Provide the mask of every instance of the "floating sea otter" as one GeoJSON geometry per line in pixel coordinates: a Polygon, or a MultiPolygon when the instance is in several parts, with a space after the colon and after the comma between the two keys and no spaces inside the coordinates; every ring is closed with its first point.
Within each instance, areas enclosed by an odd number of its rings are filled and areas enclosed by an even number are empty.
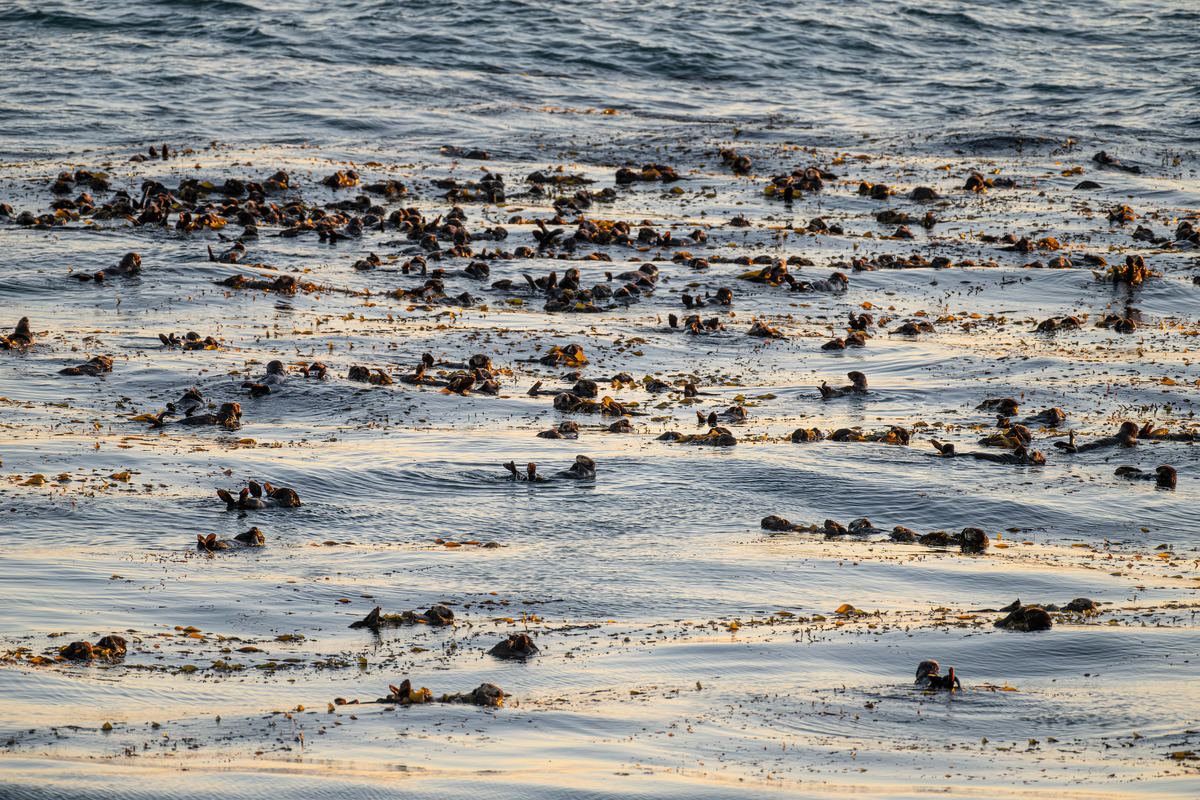
{"type": "MultiPolygon", "coordinates": [[[[578,455],[571,467],[566,470],[555,473],[555,477],[569,479],[587,479],[596,477],[596,464],[590,457],[583,455],[578,455]]],[[[550,480],[537,473],[535,463],[529,462],[524,473],[519,470],[513,461],[504,464],[511,474],[512,479],[520,481],[535,482],[546,482],[550,480]]]]}
{"type": "Polygon", "coordinates": [[[290,488],[282,487],[273,487],[268,481],[260,486],[256,481],[250,480],[246,489],[242,489],[236,498],[225,489],[217,489],[217,496],[226,503],[229,509],[252,510],[271,508],[286,508],[299,507],[301,503],[296,492],[290,488]]]}
{"type": "Polygon", "coordinates": [[[406,611],[400,614],[383,614],[381,606],[375,608],[363,619],[349,624],[349,629],[359,629],[366,628],[377,632],[384,628],[392,628],[415,624],[430,624],[438,627],[452,624],[455,619],[454,611],[442,604],[435,604],[424,612],[406,611]]]}
{"type": "Polygon", "coordinates": [[[660,435],[656,440],[685,444],[704,445],[722,447],[735,446],[738,441],[731,431],[721,425],[710,429],[704,434],[683,434],[677,431],[669,431],[660,435]]]}
{"type": "Polygon", "coordinates": [[[1154,480],[1159,488],[1175,488],[1177,481],[1177,471],[1173,467],[1166,465],[1157,467],[1152,473],[1130,466],[1123,466],[1116,469],[1114,474],[1129,480],[1154,480]]]}
{"type": "Polygon", "coordinates": [[[13,333],[4,336],[0,336],[0,349],[17,349],[32,345],[33,338],[28,317],[22,317],[16,325],[13,333]]]}
{"type": "Polygon", "coordinates": [[[339,697],[332,702],[335,706],[368,704],[373,702],[379,704],[397,704],[403,706],[435,702],[452,703],[468,703],[488,707],[497,707],[501,705],[506,695],[496,684],[484,683],[467,693],[445,694],[436,699],[428,689],[413,690],[410,679],[405,679],[399,687],[389,685],[390,694],[372,701],[347,700],[339,697]]]}
{"type": "Polygon", "coordinates": [[[263,279],[251,279],[239,274],[217,281],[217,285],[239,289],[250,289],[264,291],[271,291],[282,294],[294,294],[297,287],[297,282],[295,278],[289,275],[280,275],[270,281],[263,279]]]}
{"type": "Polygon", "coordinates": [[[938,450],[938,455],[945,458],[960,457],[972,457],[979,460],[1005,464],[1028,466],[1045,464],[1045,456],[1039,451],[1029,451],[1024,444],[1018,444],[1012,453],[1000,453],[974,452],[958,453],[952,443],[943,443],[936,440],[930,440],[931,444],[938,450]]]}
{"type": "Polygon", "coordinates": [[[506,640],[496,645],[488,651],[491,656],[503,659],[525,659],[538,653],[539,649],[527,633],[510,634],[506,640]]]}
{"type": "Polygon", "coordinates": [[[113,357],[105,355],[98,355],[83,364],[65,368],[59,371],[59,374],[74,376],[84,375],[91,376],[96,376],[102,373],[112,372],[113,363],[113,357]]]}
{"type": "Polygon", "coordinates": [[[281,360],[272,360],[267,365],[266,374],[255,381],[247,381],[242,384],[242,388],[250,388],[250,397],[255,398],[270,394],[274,389],[272,388],[282,385],[286,380],[286,368],[281,360]]]}
{"type": "Polygon", "coordinates": [[[917,667],[915,683],[931,691],[948,690],[952,692],[962,688],[959,680],[956,676],[954,666],[949,667],[946,675],[940,675],[940,667],[937,661],[931,660],[922,660],[917,667]]]}
{"type": "Polygon", "coordinates": [[[255,526],[245,532],[237,535],[231,540],[216,540],[216,534],[210,534],[206,537],[201,534],[197,534],[197,550],[203,552],[213,552],[230,549],[251,548],[262,548],[265,543],[262,531],[255,526]]]}
{"type": "Polygon", "coordinates": [[[205,350],[215,350],[220,349],[220,342],[212,336],[202,337],[196,331],[189,331],[182,338],[178,337],[173,332],[168,334],[159,333],[158,337],[165,346],[172,349],[176,346],[180,346],[186,351],[205,350]]]}
{"type": "Polygon", "coordinates": [[[117,265],[92,273],[72,273],[70,277],[83,281],[93,280],[101,283],[106,277],[135,275],[141,271],[141,260],[139,254],[131,252],[126,254],[117,265]]]}
{"type": "Polygon", "coordinates": [[[1116,434],[1081,444],[1076,444],[1075,431],[1070,431],[1067,442],[1054,442],[1055,447],[1069,453],[1080,453],[1112,446],[1131,447],[1135,446],[1139,428],[1133,421],[1123,421],[1116,434]]]}
{"type": "Polygon", "coordinates": [[[1022,606],[1019,600],[1009,606],[999,610],[1011,612],[1006,617],[996,621],[995,626],[1012,630],[1025,631],[1025,632],[1051,629],[1053,623],[1052,619],[1046,610],[1038,606],[1022,606]]]}
{"type": "Polygon", "coordinates": [[[723,419],[732,422],[745,422],[748,416],[745,407],[737,404],[721,412],[713,411],[705,415],[703,412],[697,411],[698,425],[702,425],[706,424],[710,427],[714,428],[718,427],[719,420],[723,419]]]}
{"type": "Polygon", "coordinates": [[[97,657],[113,660],[125,657],[127,650],[127,643],[123,636],[112,634],[102,638],[94,645],[84,641],[73,642],[60,649],[60,655],[69,660],[90,660],[97,657]]]}
{"type": "Polygon", "coordinates": [[[864,394],[868,391],[867,386],[867,379],[864,373],[857,371],[851,371],[847,375],[852,382],[850,386],[836,387],[831,387],[823,380],[819,388],[823,399],[827,399],[853,395],[864,394]]]}
{"type": "Polygon", "coordinates": [[[536,435],[541,438],[554,439],[577,439],[579,434],[579,427],[577,423],[572,421],[567,421],[559,424],[556,428],[540,432],[536,435]]]}
{"type": "MultiPolygon", "coordinates": [[[[187,410],[188,416],[176,421],[179,424],[192,426],[211,425],[218,425],[233,429],[240,427],[240,421],[242,414],[240,404],[234,402],[222,404],[216,414],[193,414],[199,407],[192,407],[187,410]]],[[[168,421],[165,417],[174,412],[175,404],[168,404],[168,409],[148,419],[153,427],[158,428],[164,427],[168,421]]],[[[190,390],[183,396],[186,400],[190,393],[194,393],[198,401],[200,393],[190,390]]],[[[139,421],[146,419],[138,416],[139,421]]]]}

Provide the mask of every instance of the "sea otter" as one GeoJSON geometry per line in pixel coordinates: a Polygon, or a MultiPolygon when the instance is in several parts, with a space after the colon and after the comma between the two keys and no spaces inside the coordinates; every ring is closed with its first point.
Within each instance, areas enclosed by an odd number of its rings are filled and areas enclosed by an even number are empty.
{"type": "Polygon", "coordinates": [[[101,283],[106,277],[135,275],[141,271],[141,259],[137,253],[131,252],[124,255],[118,264],[93,273],[72,273],[70,277],[83,281],[93,280],[101,283]]]}
{"type": "Polygon", "coordinates": [[[1154,472],[1147,472],[1131,466],[1123,466],[1116,469],[1114,474],[1129,480],[1154,480],[1157,486],[1163,488],[1175,488],[1177,481],[1177,471],[1172,466],[1162,465],[1156,468],[1154,472]]]}
{"type": "Polygon", "coordinates": [[[576,479],[596,478],[596,464],[590,457],[583,455],[578,455],[571,467],[556,474],[560,477],[576,479]]]}
{"type": "Polygon", "coordinates": [[[496,645],[488,651],[489,655],[503,659],[525,659],[538,653],[539,649],[528,634],[524,633],[509,634],[507,639],[496,645]]]}
{"type": "Polygon", "coordinates": [[[922,660],[917,667],[915,683],[931,691],[948,690],[952,692],[961,688],[961,684],[955,673],[955,667],[949,667],[946,676],[940,676],[940,667],[937,661],[931,660],[922,660]]]}
{"type": "Polygon", "coordinates": [[[32,344],[33,338],[28,317],[22,317],[16,325],[13,333],[4,336],[0,336],[0,349],[15,349],[25,347],[32,344]]]}
{"type": "MultiPolygon", "coordinates": [[[[178,420],[178,424],[189,425],[221,425],[232,428],[239,426],[242,414],[240,404],[235,402],[222,404],[216,414],[204,414],[188,416],[178,420]]],[[[164,424],[162,417],[166,415],[161,413],[154,427],[160,427],[164,424]]]]}
{"type": "Polygon", "coordinates": [[[540,432],[536,434],[539,438],[556,439],[577,439],[579,435],[579,427],[577,423],[572,421],[561,422],[556,428],[540,432]]]}
{"type": "Polygon", "coordinates": [[[113,357],[105,355],[98,355],[83,364],[62,369],[58,373],[64,375],[77,376],[81,375],[94,376],[112,371],[113,363],[113,357]]]}
{"type": "Polygon", "coordinates": [[[761,527],[765,530],[780,532],[788,532],[797,530],[801,527],[777,515],[769,515],[761,520],[761,527]]]}
{"type": "Polygon", "coordinates": [[[265,375],[256,381],[245,381],[240,387],[250,389],[250,397],[255,398],[272,393],[274,387],[282,385],[286,380],[286,368],[281,360],[273,360],[268,363],[265,375]]]}
{"type": "Polygon", "coordinates": [[[984,460],[998,463],[1020,465],[1045,465],[1045,456],[1039,451],[1028,451],[1024,444],[1017,446],[1012,453],[999,453],[973,452],[969,454],[978,460],[984,460]]]}
{"type": "Polygon", "coordinates": [[[865,374],[859,371],[852,371],[847,374],[852,383],[851,385],[840,387],[830,387],[824,380],[819,387],[823,399],[827,399],[866,393],[868,391],[867,386],[867,380],[865,374]]]}
{"type": "Polygon", "coordinates": [[[124,657],[127,651],[127,642],[125,638],[117,634],[111,634],[100,639],[95,645],[81,641],[73,642],[61,648],[59,652],[64,658],[72,660],[88,660],[98,657],[110,659],[118,659],[124,657]]]}
{"type": "Polygon", "coordinates": [[[268,482],[261,486],[255,481],[251,480],[246,488],[242,489],[236,499],[229,491],[222,489],[218,489],[217,494],[220,499],[226,502],[228,509],[251,510],[270,508],[286,508],[299,507],[301,503],[297,493],[292,489],[285,487],[274,487],[268,482]]]}
{"type": "Polygon", "coordinates": [[[524,480],[532,483],[541,482],[545,482],[547,479],[537,473],[535,462],[529,462],[526,466],[524,474],[519,470],[514,462],[511,461],[504,464],[505,468],[508,469],[513,480],[524,480]]]}
{"type": "Polygon", "coordinates": [[[264,546],[264,538],[260,529],[256,525],[247,531],[237,535],[231,540],[217,540],[215,534],[210,534],[206,537],[201,534],[197,534],[197,550],[204,552],[215,552],[220,550],[244,548],[255,548],[264,546]]]}
{"type": "Polygon", "coordinates": [[[1004,618],[996,621],[995,626],[1012,630],[1029,631],[1047,630],[1052,627],[1053,621],[1048,612],[1039,606],[1021,606],[1018,601],[1015,608],[1004,618]]]}
{"type": "Polygon", "coordinates": [[[1136,445],[1136,438],[1139,430],[1137,424],[1131,421],[1123,421],[1115,435],[1106,437],[1081,444],[1076,443],[1074,430],[1069,432],[1068,442],[1055,442],[1055,447],[1069,453],[1079,453],[1113,446],[1132,447],[1136,445]]]}

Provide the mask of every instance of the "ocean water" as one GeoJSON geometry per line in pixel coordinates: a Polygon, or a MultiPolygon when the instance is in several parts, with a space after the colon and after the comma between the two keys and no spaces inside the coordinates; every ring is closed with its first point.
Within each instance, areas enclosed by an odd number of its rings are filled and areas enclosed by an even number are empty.
{"type": "Polygon", "coordinates": [[[1181,434],[1197,432],[1200,251],[1175,231],[1199,223],[1200,12],[1186,3],[727,3],[340,3],[139,2],[115,5],[16,2],[0,7],[0,204],[0,335],[28,315],[35,344],[0,352],[0,794],[16,797],[404,796],[597,797],[917,796],[1194,797],[1198,785],[1197,444],[1176,437],[1069,455],[1054,444],[1109,436],[1124,419],[1181,434]],[[369,203],[435,218],[461,206],[474,256],[434,258],[390,224],[334,241],[263,220],[242,264],[212,262],[243,230],[237,223],[185,232],[175,205],[165,226],[64,207],[55,226],[16,218],[54,212],[56,175],[82,169],[107,176],[109,190],[89,189],[98,207],[148,185],[290,177],[270,203],[335,210],[374,181],[399,180],[407,193],[369,203]],[[590,314],[546,310],[524,280],[577,268],[585,288],[652,261],[660,270],[654,288],[590,314]],[[1054,406],[1068,414],[1059,427],[1029,422],[1041,467],[936,457],[933,439],[981,453],[998,420],[982,402],[1014,398],[1014,423],[1054,406]],[[677,242],[537,247],[538,220],[571,236],[581,218],[672,232],[677,242]],[[476,353],[492,358],[501,392],[456,394],[402,381],[428,352],[442,377],[476,353]],[[547,391],[570,390],[576,369],[627,408],[630,434],[606,430],[619,417],[556,410],[547,391]],[[1011,601],[1062,605],[1079,596],[1098,602],[1098,614],[1061,614],[1050,631],[1016,632],[992,626],[1011,601]],[[406,678],[440,698],[492,681],[508,694],[502,707],[373,703],[406,678]],[[239,401],[241,428],[146,423],[193,386],[209,409],[239,401]],[[844,292],[797,292],[743,279],[760,257],[809,259],[789,268],[802,281],[847,273],[844,292]],[[300,508],[229,511],[215,494],[256,480],[295,488],[300,508]],[[717,448],[659,441],[662,432],[703,433],[697,416],[741,404],[748,419],[724,422],[739,444],[717,448]],[[349,629],[376,606],[391,614],[439,603],[455,610],[455,625],[349,629]],[[896,524],[921,534],[981,527],[992,541],[982,554],[887,539],[896,524]],[[391,296],[426,279],[402,268],[420,254],[445,271],[446,296],[471,295],[466,306],[391,296]],[[731,287],[733,306],[705,305],[725,330],[692,336],[667,321],[688,314],[682,295],[713,295],[731,287]],[[771,177],[815,165],[837,176],[786,204],[765,191],[771,177]],[[61,646],[114,633],[130,640],[124,660],[56,660],[61,646]],[[930,695],[910,682],[924,658],[955,666],[964,691],[930,695]],[[883,434],[894,424],[911,432],[911,442],[789,440],[798,427],[883,434]],[[196,534],[229,537],[259,525],[266,547],[211,555],[195,551],[196,534]],[[820,349],[864,310],[876,317],[865,348],[820,349]],[[530,632],[542,653],[522,663],[486,654],[514,632],[530,632]],[[235,273],[302,281],[295,294],[218,286],[235,273]],[[1153,274],[1137,287],[1100,279],[1128,256],[1142,256],[1153,274]],[[616,184],[617,168],[672,165],[679,181],[616,184]],[[1116,467],[1176,468],[1176,488],[1117,478],[1116,467]],[[504,178],[505,200],[446,193],[487,173],[504,178]],[[220,350],[165,348],[158,336],[192,331],[221,340],[220,350]],[[263,398],[242,386],[282,359],[289,379],[263,398]],[[823,523],[865,517],[883,532],[827,539],[823,523]],[[866,373],[867,394],[823,400],[817,387],[866,373]],[[141,254],[140,274],[78,282],[131,252],[141,254]],[[582,346],[586,364],[549,367],[537,359],[567,343],[582,346]],[[100,354],[114,357],[112,372],[90,378],[58,372],[100,354]],[[555,218],[554,200],[611,188],[616,192],[555,218]],[[906,269],[853,269],[851,260],[916,256],[906,269]],[[594,480],[557,477],[581,453],[597,462],[594,480]],[[546,483],[513,482],[504,462],[535,463],[546,483]],[[1015,182],[977,194],[962,188],[972,173],[1015,182]],[[350,381],[352,365],[387,372],[390,386],[350,381]],[[1080,329],[1038,334],[1039,321],[1073,314],[1080,329]],[[565,420],[580,424],[578,440],[537,438],[565,420]],[[331,189],[322,178],[354,168],[362,186],[331,189]],[[722,163],[723,147],[752,160],[745,176],[722,163]],[[768,514],[805,527],[785,534],[762,529],[768,514]],[[1096,325],[1107,313],[1135,321],[1132,333],[1096,325]],[[534,192],[533,171],[574,178],[534,192]],[[780,340],[747,336],[754,319],[780,330],[780,340]],[[481,259],[491,270],[483,281],[457,272],[481,259]],[[1036,245],[1029,253],[1002,248],[1008,233],[1036,245]],[[932,333],[899,334],[904,321],[933,323],[932,333]],[[327,364],[325,380],[303,378],[300,365],[327,364]],[[862,182],[895,190],[882,200],[859,193],[862,182]],[[909,197],[919,185],[938,191],[932,203],[909,197]],[[525,245],[531,258],[487,258],[525,245]],[[166,142],[173,157],[140,159],[166,142]],[[486,161],[440,149],[486,150],[486,161]],[[816,217],[844,232],[808,230],[816,217]],[[477,236],[502,225],[503,242],[477,236]]]}
{"type": "Polygon", "coordinates": [[[81,149],[166,140],[343,144],[373,141],[394,148],[413,141],[469,140],[532,161],[538,137],[620,132],[623,138],[685,129],[693,136],[706,125],[741,126],[770,119],[818,138],[859,133],[933,136],[965,130],[999,134],[1016,128],[1028,135],[1092,136],[1194,150],[1200,136],[1200,60],[1196,40],[1200,13],[1189,3],[1092,2],[907,3],[660,3],[540,3],[348,2],[335,5],[222,2],[134,2],[111,5],[16,1],[0,10],[0,28],[8,45],[2,103],[3,143],[10,152],[57,155],[81,149]],[[610,109],[623,112],[613,120],[558,115],[556,109],[610,109]]]}

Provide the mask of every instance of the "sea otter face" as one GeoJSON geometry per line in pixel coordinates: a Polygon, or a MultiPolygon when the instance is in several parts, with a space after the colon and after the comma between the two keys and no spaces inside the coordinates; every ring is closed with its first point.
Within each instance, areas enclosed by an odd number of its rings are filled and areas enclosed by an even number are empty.
{"type": "Polygon", "coordinates": [[[1156,468],[1156,482],[1159,487],[1175,488],[1177,481],[1177,471],[1173,467],[1164,465],[1156,468]]]}

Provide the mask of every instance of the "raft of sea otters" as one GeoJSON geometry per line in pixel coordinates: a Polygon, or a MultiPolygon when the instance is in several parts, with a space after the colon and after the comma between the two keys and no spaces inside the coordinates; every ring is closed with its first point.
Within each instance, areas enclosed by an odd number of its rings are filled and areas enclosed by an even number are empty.
{"type": "MultiPolygon", "coordinates": [[[[1054,406],[1015,422],[1011,418],[1019,412],[1019,402],[1010,398],[988,398],[976,410],[996,413],[996,431],[981,438],[978,444],[1001,452],[984,450],[960,452],[954,444],[931,439],[937,457],[957,458],[1020,466],[1045,465],[1046,454],[1032,448],[1033,434],[1026,423],[1057,429],[1065,423],[1068,414],[1054,406]]],[[[551,396],[553,408],[562,412],[617,417],[617,421],[596,427],[599,432],[635,433],[631,418],[645,415],[608,396],[596,401],[602,382],[617,389],[638,384],[627,372],[602,380],[586,379],[577,370],[562,376],[571,385],[549,390],[539,380],[526,392],[530,396],[551,396]]],[[[488,355],[477,354],[462,362],[439,361],[426,352],[411,373],[397,376],[402,383],[419,387],[437,387],[446,393],[499,395],[503,370],[497,369],[488,355]],[[440,377],[430,376],[428,370],[437,369],[440,377]]],[[[239,402],[208,403],[198,389],[189,388],[157,414],[145,414],[132,418],[160,428],[170,424],[240,428],[243,412],[239,402]]],[[[1192,442],[1200,440],[1197,431],[1174,431],[1124,420],[1113,435],[1080,442],[1073,428],[1065,440],[1052,443],[1064,456],[1110,447],[1132,448],[1141,440],[1192,442]]],[[[745,423],[749,412],[737,404],[723,411],[696,412],[701,433],[664,432],[659,441],[724,447],[737,445],[736,435],[721,423],[745,423]]],[[[880,442],[908,446],[912,431],[895,424],[878,433],[846,428],[826,432],[816,428],[798,428],[788,436],[794,444],[827,440],[841,442],[880,442]]],[[[262,398],[283,390],[289,378],[288,366],[279,360],[270,360],[263,375],[241,383],[250,398],[262,398]]],[[[253,481],[237,499],[222,489],[219,494],[231,508],[248,509],[287,506],[269,487],[265,496],[253,481]]],[[[820,400],[869,397],[868,376],[857,370],[848,373],[849,385],[831,386],[824,380],[816,387],[820,400]]],[[[1172,466],[1160,465],[1151,473],[1129,465],[1118,468],[1114,475],[1131,480],[1152,480],[1161,488],[1175,488],[1178,473],[1172,466]]],[[[581,346],[552,346],[545,355],[529,361],[547,366],[582,366],[589,363],[581,346]]],[[[59,371],[63,375],[96,377],[112,372],[114,361],[111,355],[100,355],[59,371]]],[[[21,318],[9,335],[0,336],[5,349],[26,349],[37,345],[28,318],[21,318]]],[[[384,369],[352,365],[345,379],[388,386],[396,382],[384,369]]],[[[674,392],[691,399],[703,394],[693,383],[673,385],[654,378],[641,386],[648,392],[674,392]]],[[[596,465],[589,457],[580,454],[573,465],[556,477],[595,478],[596,465]]],[[[537,433],[537,437],[578,439],[582,429],[576,421],[564,421],[555,428],[537,433]]],[[[294,374],[317,380],[329,379],[328,367],[319,361],[297,363],[294,374]]],[[[504,465],[512,477],[532,482],[545,482],[532,463],[522,472],[511,462],[504,465]]],[[[160,333],[164,347],[173,348],[178,341],[206,341],[191,332],[180,340],[160,333]]]]}
{"type": "MultiPolygon", "coordinates": [[[[438,179],[433,182],[452,208],[430,220],[415,207],[400,207],[409,189],[396,179],[363,184],[355,170],[338,171],[320,182],[329,189],[355,191],[355,197],[319,206],[297,200],[292,176],[281,169],[263,181],[229,178],[219,185],[185,177],[174,188],[146,178],[137,191],[113,190],[107,177],[81,169],[61,172],[53,182],[51,212],[38,215],[0,204],[0,220],[44,230],[84,217],[95,221],[122,220],[147,229],[171,227],[181,234],[213,232],[227,244],[206,250],[209,263],[228,273],[213,282],[226,290],[282,294],[343,291],[307,282],[251,257],[262,226],[285,238],[309,237],[329,245],[375,232],[399,237],[382,243],[399,256],[387,261],[372,252],[354,262],[353,269],[409,282],[387,290],[388,296],[423,308],[479,306],[489,295],[512,302],[539,301],[547,314],[596,313],[626,307],[654,294],[663,277],[656,261],[699,273],[724,263],[744,268],[734,277],[760,291],[837,294],[846,292],[854,272],[954,266],[950,258],[883,254],[827,263],[823,278],[797,274],[815,263],[805,257],[693,255],[707,244],[711,224],[681,236],[652,223],[589,218],[588,210],[617,199],[615,186],[591,192],[589,179],[559,171],[535,171],[517,188],[497,173],[482,169],[475,179],[438,179]],[[576,266],[490,282],[491,264],[537,258],[593,263],[614,261],[604,248],[622,248],[637,266],[589,284],[576,266]],[[509,217],[507,224],[531,226],[529,244],[505,249],[510,233],[503,225],[471,227],[462,204],[517,199],[553,206],[548,218],[509,217]],[[636,255],[653,247],[675,251],[646,262],[636,255]],[[242,229],[232,242],[220,231],[233,223],[242,229]]],[[[242,403],[284,392],[293,378],[432,388],[455,395],[499,395],[514,373],[481,354],[451,363],[425,353],[409,372],[392,372],[374,365],[350,365],[343,379],[319,361],[269,361],[263,373],[239,384],[244,395],[211,399],[189,387],[159,412],[132,418],[155,428],[176,425],[236,429],[243,423],[242,403]]],[[[569,419],[535,435],[548,439],[578,439],[594,433],[632,434],[642,412],[603,392],[604,386],[696,398],[709,394],[690,381],[674,384],[651,377],[638,383],[630,374],[584,377],[588,360],[580,344],[553,345],[530,363],[569,370],[554,389],[548,376],[534,382],[527,395],[549,398],[558,412],[611,418],[591,426],[569,419]]],[[[995,430],[978,439],[979,450],[961,451],[952,443],[930,439],[935,456],[1028,468],[1047,463],[1028,425],[1062,428],[1068,415],[1053,407],[1018,420],[1019,404],[1011,398],[986,398],[976,410],[996,414],[995,430]]],[[[769,532],[814,531],[827,537],[876,537],[979,553],[989,546],[988,534],[976,527],[919,535],[901,525],[880,529],[864,518],[805,528],[773,514],[760,522],[769,532]]],[[[703,309],[729,310],[739,301],[731,285],[681,294],[681,315],[669,313],[663,330],[699,337],[735,335],[729,313],[705,317],[703,309]]],[[[1134,448],[1140,441],[1195,442],[1200,434],[1125,421],[1109,436],[1080,441],[1074,429],[1052,443],[1059,458],[1103,448],[1134,448]]],[[[888,335],[914,337],[938,332],[927,319],[889,320],[850,311],[844,332],[819,346],[822,351],[862,348],[894,321],[888,335]]],[[[1127,256],[1123,265],[1109,266],[1102,255],[1081,253],[1030,262],[1032,267],[1092,267],[1097,280],[1134,289],[1157,276],[1140,254],[1127,256]]],[[[719,447],[737,445],[736,429],[750,415],[744,406],[696,412],[698,432],[668,431],[657,437],[662,442],[719,447]]],[[[252,480],[236,491],[216,489],[227,510],[241,513],[301,506],[296,490],[252,480]]],[[[881,430],[798,428],[786,438],[796,444],[823,440],[911,446],[913,431],[893,424],[881,430]]],[[[578,455],[569,467],[542,475],[534,462],[508,461],[500,478],[531,484],[578,480],[603,482],[603,470],[587,455],[578,455]]],[[[814,165],[771,177],[765,187],[767,199],[788,204],[839,177],[814,165]]],[[[114,281],[136,281],[155,268],[130,251],[102,270],[68,276],[103,293],[114,281]]],[[[453,625],[453,611],[439,604],[425,612],[384,615],[379,608],[351,627],[373,630],[410,624],[453,625]]],[[[846,385],[824,381],[797,400],[867,402],[871,395],[866,374],[853,370],[846,385]]],[[[1055,606],[1022,606],[1018,600],[995,625],[1024,632],[1050,629],[1055,606]]],[[[1186,220],[1165,237],[1140,224],[1132,237],[1166,251],[1200,247],[1200,232],[1186,220]]],[[[209,555],[264,547],[264,533],[256,526],[228,541],[198,533],[196,550],[209,555]]],[[[127,652],[124,638],[112,634],[93,644],[76,641],[61,650],[67,659],[120,658],[127,652]]],[[[673,167],[655,163],[617,169],[614,186],[680,181],[673,167]]],[[[158,333],[163,349],[186,351],[218,350],[225,346],[217,337],[192,331],[158,333]]],[[[931,211],[920,218],[886,208],[874,215],[877,223],[897,226],[891,240],[913,239],[909,223],[932,228],[940,223],[931,211]]],[[[1060,249],[1055,241],[979,234],[980,241],[1020,255],[1060,249]]],[[[933,691],[961,688],[953,666],[942,676],[938,662],[926,659],[917,666],[916,684],[933,691]]],[[[114,355],[97,354],[59,370],[65,376],[114,379],[114,355]]],[[[1168,464],[1149,471],[1125,465],[1114,476],[1174,489],[1178,473],[1168,464]]],[[[539,651],[529,634],[513,634],[488,652],[499,659],[528,658],[539,651]]],[[[0,350],[21,351],[39,346],[29,320],[23,317],[0,341],[0,350]]],[[[432,701],[434,695],[405,681],[374,702],[405,705],[432,701]]],[[[487,682],[470,692],[441,696],[440,700],[499,706],[504,691],[487,682]]],[[[1042,320],[1032,333],[1052,335],[1082,327],[1087,315],[1068,315],[1042,320]]],[[[1013,188],[1014,181],[972,173],[960,190],[969,194],[1013,188]]],[[[783,332],[752,316],[742,335],[767,340],[788,338],[783,332]]],[[[754,166],[748,156],[722,149],[721,166],[746,177],[754,166]]],[[[1112,313],[1094,324],[1118,333],[1133,333],[1138,322],[1112,313]]],[[[863,182],[857,193],[884,202],[897,192],[887,185],[863,182]]],[[[831,236],[844,235],[841,226],[818,217],[799,227],[831,236]]],[[[441,152],[450,158],[488,160],[486,152],[447,145],[441,152]]],[[[1110,209],[1109,221],[1122,226],[1137,219],[1127,206],[1110,209]]],[[[1104,169],[1136,170],[1100,151],[1093,160],[1104,169]]],[[[918,203],[939,200],[938,191],[918,186],[908,197],[918,203]]],[[[1092,601],[1079,598],[1061,610],[1084,613],[1095,610],[1092,601]]],[[[177,156],[165,145],[133,161],[177,156]]],[[[748,228],[752,223],[740,214],[726,222],[728,228],[748,228]]],[[[957,266],[997,266],[965,260],[957,266]]],[[[1099,188],[1089,181],[1076,189],[1099,188]]]]}

